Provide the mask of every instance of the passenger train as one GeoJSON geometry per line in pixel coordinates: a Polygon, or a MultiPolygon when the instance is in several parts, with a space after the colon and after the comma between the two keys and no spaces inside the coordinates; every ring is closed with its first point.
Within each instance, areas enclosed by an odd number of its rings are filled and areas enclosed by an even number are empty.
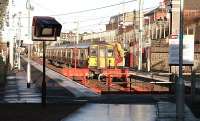
{"type": "Polygon", "coordinates": [[[55,63],[64,66],[62,65],[69,67],[86,68],[93,69],[98,69],[115,68],[119,68],[124,66],[124,52],[122,47],[121,44],[116,42],[112,43],[100,42],[102,43],[94,43],[90,44],[82,43],[74,45],[51,46],[50,46],[46,48],[46,56],[49,62],[51,63],[55,63]]]}

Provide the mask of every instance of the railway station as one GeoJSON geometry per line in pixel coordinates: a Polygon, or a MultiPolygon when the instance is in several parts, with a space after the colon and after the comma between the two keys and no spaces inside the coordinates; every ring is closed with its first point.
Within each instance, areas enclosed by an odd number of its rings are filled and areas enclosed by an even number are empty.
{"type": "Polygon", "coordinates": [[[15,0],[2,0],[0,3],[0,98],[0,120],[5,121],[200,121],[200,35],[199,37],[200,29],[200,1],[196,0],[129,0],[104,1],[99,0],[93,1],[87,0],[83,1],[79,0],[70,1],[24,0],[19,1],[15,0]]]}

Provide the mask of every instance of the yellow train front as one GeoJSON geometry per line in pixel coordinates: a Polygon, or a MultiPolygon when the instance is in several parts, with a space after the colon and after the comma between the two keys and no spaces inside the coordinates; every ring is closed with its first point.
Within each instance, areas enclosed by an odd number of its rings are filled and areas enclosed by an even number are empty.
{"type": "Polygon", "coordinates": [[[90,45],[89,51],[89,55],[88,64],[89,68],[101,69],[106,68],[113,68],[115,65],[114,49],[114,47],[112,45],[108,44],[92,44],[94,45],[90,45]]]}

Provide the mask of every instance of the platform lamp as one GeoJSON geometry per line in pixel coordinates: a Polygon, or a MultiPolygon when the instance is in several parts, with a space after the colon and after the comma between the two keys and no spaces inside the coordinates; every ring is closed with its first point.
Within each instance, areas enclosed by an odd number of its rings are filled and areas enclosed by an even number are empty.
{"type": "Polygon", "coordinates": [[[46,43],[44,42],[49,41],[56,41],[58,36],[60,36],[62,25],[56,21],[53,17],[45,16],[35,16],[33,17],[32,28],[32,40],[35,41],[42,41],[43,43],[43,72],[42,89],[42,106],[46,106],[46,84],[45,75],[46,77],[45,68],[45,64],[46,60],[45,55],[46,43]]]}

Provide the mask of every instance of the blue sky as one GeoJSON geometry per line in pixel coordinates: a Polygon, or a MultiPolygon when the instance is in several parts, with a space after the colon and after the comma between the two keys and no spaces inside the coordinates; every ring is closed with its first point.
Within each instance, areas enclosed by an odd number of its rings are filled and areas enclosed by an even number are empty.
{"type": "MultiPolygon", "coordinates": [[[[126,4],[108,8],[103,9],[94,11],[81,13],[80,14],[62,15],[54,17],[63,25],[63,27],[62,31],[66,32],[71,30],[73,31],[76,27],[75,21],[80,21],[80,31],[82,32],[86,31],[90,32],[95,31],[100,31],[105,30],[105,24],[109,22],[109,17],[123,12],[137,10],[138,8],[138,0],[134,1],[136,2],[131,2],[126,4]]],[[[55,15],[69,13],[71,12],[97,8],[104,6],[115,4],[117,4],[121,2],[126,2],[131,0],[30,0],[32,5],[34,9],[31,14],[33,16],[41,16],[55,15]]],[[[22,33],[26,33],[27,29],[27,21],[26,0],[14,0],[14,6],[13,8],[14,12],[12,13],[18,13],[20,10],[22,13],[22,29],[22,33]]],[[[159,5],[160,0],[144,0],[144,9],[147,8],[152,8],[159,5]]]]}

